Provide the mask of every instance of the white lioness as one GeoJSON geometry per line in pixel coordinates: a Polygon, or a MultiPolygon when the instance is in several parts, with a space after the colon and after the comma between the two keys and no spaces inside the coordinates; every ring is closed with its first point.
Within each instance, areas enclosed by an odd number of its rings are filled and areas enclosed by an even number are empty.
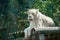
{"type": "Polygon", "coordinates": [[[30,9],[27,11],[28,15],[28,19],[30,23],[29,27],[24,30],[25,35],[25,39],[29,37],[31,34],[31,29],[34,28],[38,28],[39,30],[39,27],[45,27],[54,26],[55,25],[53,20],[49,17],[45,15],[38,11],[40,10],[37,9],[30,9]]]}

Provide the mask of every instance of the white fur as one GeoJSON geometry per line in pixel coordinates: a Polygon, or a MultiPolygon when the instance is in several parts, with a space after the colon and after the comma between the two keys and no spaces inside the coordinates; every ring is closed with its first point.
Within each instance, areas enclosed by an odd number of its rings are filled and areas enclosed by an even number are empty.
{"type": "Polygon", "coordinates": [[[49,17],[45,15],[38,11],[40,10],[37,9],[30,9],[27,11],[28,15],[28,19],[30,23],[29,27],[28,27],[24,30],[25,36],[25,38],[28,38],[31,34],[31,29],[34,28],[45,27],[54,26],[55,25],[53,20],[49,17]],[[30,20],[31,19],[33,20],[30,20]]]}

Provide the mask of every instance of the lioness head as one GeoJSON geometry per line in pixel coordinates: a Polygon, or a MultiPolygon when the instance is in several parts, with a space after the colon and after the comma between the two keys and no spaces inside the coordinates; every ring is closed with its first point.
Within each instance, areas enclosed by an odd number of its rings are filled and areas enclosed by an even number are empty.
{"type": "Polygon", "coordinates": [[[28,20],[31,21],[35,19],[35,16],[37,16],[39,9],[28,9],[27,14],[28,12],[28,20]]]}

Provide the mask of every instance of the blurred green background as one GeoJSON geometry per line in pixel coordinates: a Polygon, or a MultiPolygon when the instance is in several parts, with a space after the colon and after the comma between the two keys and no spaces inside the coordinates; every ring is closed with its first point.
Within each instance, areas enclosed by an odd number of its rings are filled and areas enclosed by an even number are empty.
{"type": "Polygon", "coordinates": [[[60,26],[60,0],[0,0],[0,29],[1,27],[4,28],[8,28],[4,31],[2,32],[0,32],[0,37],[2,40],[1,35],[3,38],[3,40],[5,40],[9,35],[9,33],[16,32],[24,29],[29,26],[29,22],[27,21],[23,21],[26,20],[27,20],[27,12],[26,14],[27,9],[33,8],[38,9],[40,10],[38,11],[40,11],[44,14],[52,18],[54,21],[56,25],[56,26],[60,26]],[[21,20],[22,20],[22,21],[21,22],[21,20]],[[5,37],[6,35],[6,38],[5,37]]]}

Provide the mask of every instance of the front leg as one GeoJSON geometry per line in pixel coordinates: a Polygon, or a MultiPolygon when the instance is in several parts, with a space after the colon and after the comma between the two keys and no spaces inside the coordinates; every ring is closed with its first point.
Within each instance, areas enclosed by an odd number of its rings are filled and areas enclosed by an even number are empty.
{"type": "Polygon", "coordinates": [[[31,33],[31,28],[29,27],[24,30],[24,35],[25,33],[24,39],[28,39],[30,37],[31,33]]]}

